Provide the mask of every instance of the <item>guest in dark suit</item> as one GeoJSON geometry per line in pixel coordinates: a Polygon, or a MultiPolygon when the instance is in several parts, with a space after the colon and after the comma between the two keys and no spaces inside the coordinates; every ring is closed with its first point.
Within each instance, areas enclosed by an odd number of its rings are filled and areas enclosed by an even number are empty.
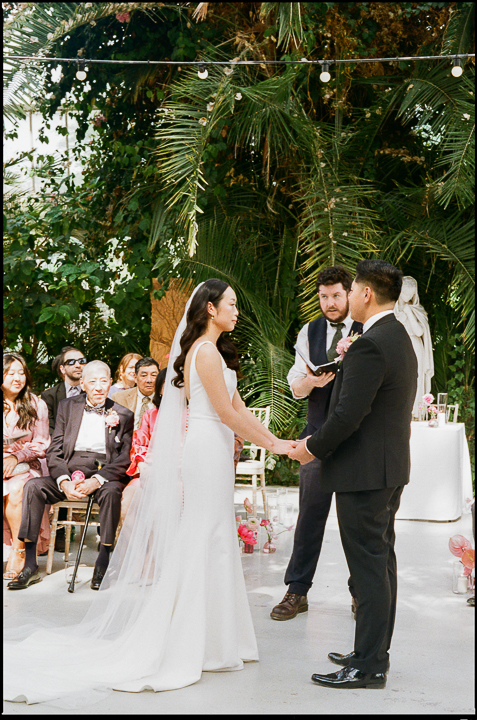
{"type": "Polygon", "coordinates": [[[93,361],[84,366],[81,384],[86,394],[60,401],[55,430],[46,458],[50,476],[35,479],[26,483],[23,496],[23,507],[19,536],[25,543],[25,566],[16,580],[8,584],[8,589],[22,589],[41,580],[36,559],[36,546],[41,519],[45,503],[53,504],[65,499],[72,500],[86,499],[93,491],[99,507],[100,536],[101,544],[91,584],[92,589],[98,589],[107,568],[120,516],[122,491],[129,480],[125,473],[129,465],[134,417],[132,412],[107,398],[111,383],[110,368],[102,361],[93,361]],[[86,478],[81,481],[70,479],[74,470],[81,470],[86,478]],[[102,464],[98,472],[97,463],[102,464]]]}
{"type": "MultiPolygon", "coordinates": [[[[61,353],[55,357],[52,363],[52,368],[58,375],[61,381],[60,383],[42,392],[41,398],[46,403],[48,410],[50,436],[53,436],[54,432],[57,413],[59,403],[64,399],[74,397],[82,392],[80,384],[83,368],[87,361],[82,352],[71,346],[62,347],[61,353]]],[[[65,548],[65,538],[66,532],[64,526],[58,530],[55,540],[55,550],[59,552],[64,552],[65,548]]],[[[66,508],[61,508],[58,517],[61,520],[65,520],[67,515],[66,508]]]]}
{"type": "Polygon", "coordinates": [[[52,368],[56,368],[61,382],[54,386],[43,391],[40,397],[47,403],[49,418],[50,435],[53,436],[59,402],[63,399],[73,397],[81,393],[81,388],[80,384],[83,368],[87,361],[82,352],[70,346],[65,346],[62,350],[59,356],[55,358],[52,364],[52,368]]]}
{"type": "Polygon", "coordinates": [[[322,427],[290,452],[290,456],[305,464],[317,457],[322,460],[322,490],[335,493],[341,539],[358,601],[354,650],[348,654],[330,653],[328,659],[344,668],[338,672],[325,675],[315,674],[311,679],[321,686],[342,688],[385,687],[389,663],[389,653],[395,618],[397,583],[394,520],[404,485],[409,482],[411,414],[417,385],[417,361],[408,333],[392,312],[402,285],[402,273],[388,262],[368,259],[358,264],[349,299],[352,318],[363,323],[363,335],[351,344],[338,370],[331,396],[328,417],[322,427]]]}
{"type": "MultiPolygon", "coordinates": [[[[284,579],[289,589],[281,602],[273,608],[270,615],[273,620],[287,620],[308,609],[307,593],[312,584],[321,550],[325,528],[332,500],[332,493],[324,491],[321,485],[321,460],[315,457],[312,462],[300,467],[299,512],[294,537],[293,550],[284,579]]],[[[338,342],[342,337],[362,333],[362,324],[352,320],[349,310],[348,294],[353,280],[351,273],[342,266],[337,265],[322,270],[317,277],[316,285],[322,316],[305,325],[299,332],[297,345],[315,366],[325,364],[335,359],[338,355],[336,348],[338,342]]],[[[294,399],[308,398],[307,424],[300,437],[307,437],[320,428],[325,420],[334,379],[334,373],[327,373],[318,377],[314,375],[300,354],[296,351],[295,362],[287,377],[294,399]]]]}

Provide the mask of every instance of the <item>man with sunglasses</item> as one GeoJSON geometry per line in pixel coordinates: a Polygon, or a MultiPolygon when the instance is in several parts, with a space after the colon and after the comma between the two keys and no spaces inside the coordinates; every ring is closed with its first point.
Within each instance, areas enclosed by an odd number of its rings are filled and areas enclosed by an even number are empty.
{"type": "MultiPolygon", "coordinates": [[[[53,437],[55,426],[58,407],[59,402],[64,399],[74,397],[82,393],[80,382],[82,376],[83,368],[87,361],[82,352],[70,346],[62,347],[60,355],[55,358],[52,364],[52,368],[56,369],[61,381],[60,383],[42,392],[41,397],[45,402],[48,408],[50,437],[53,437]]],[[[55,550],[59,552],[64,552],[65,548],[65,527],[58,529],[55,541],[55,550]]],[[[67,509],[62,507],[59,511],[59,519],[62,520],[66,519],[67,509]]]]}

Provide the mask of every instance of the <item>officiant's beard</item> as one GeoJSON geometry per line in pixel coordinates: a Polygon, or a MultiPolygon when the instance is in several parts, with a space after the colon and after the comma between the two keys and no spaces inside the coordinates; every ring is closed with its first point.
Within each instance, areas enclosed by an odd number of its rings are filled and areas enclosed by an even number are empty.
{"type": "Polygon", "coordinates": [[[329,321],[335,323],[340,323],[344,321],[348,317],[349,313],[349,301],[347,300],[346,304],[346,308],[343,314],[339,315],[333,313],[330,315],[322,310],[323,316],[329,321]]]}

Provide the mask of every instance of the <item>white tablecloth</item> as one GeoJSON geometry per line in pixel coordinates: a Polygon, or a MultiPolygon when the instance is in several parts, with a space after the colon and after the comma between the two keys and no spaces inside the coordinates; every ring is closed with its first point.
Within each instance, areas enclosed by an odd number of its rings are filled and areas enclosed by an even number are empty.
{"type": "Polygon", "coordinates": [[[396,515],[397,519],[448,521],[457,520],[466,509],[466,500],[473,497],[471,470],[469,452],[463,423],[448,423],[444,427],[430,428],[426,422],[411,422],[411,460],[410,483],[405,486],[402,494],[400,507],[396,515]]]}

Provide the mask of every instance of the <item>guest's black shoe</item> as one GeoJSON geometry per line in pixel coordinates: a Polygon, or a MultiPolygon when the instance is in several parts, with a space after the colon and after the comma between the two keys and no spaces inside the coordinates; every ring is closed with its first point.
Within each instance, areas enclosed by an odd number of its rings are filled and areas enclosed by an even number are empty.
{"type": "Polygon", "coordinates": [[[356,597],[352,597],[351,606],[351,611],[354,619],[356,622],[356,615],[358,607],[358,601],[356,597]]]}
{"type": "Polygon", "coordinates": [[[326,687],[348,689],[358,688],[379,689],[385,688],[386,684],[386,673],[365,673],[357,669],[348,666],[335,673],[325,675],[313,674],[311,679],[315,683],[321,686],[326,687]]]}
{"type": "Polygon", "coordinates": [[[467,604],[470,606],[475,606],[475,596],[474,596],[467,599],[467,604]]]}
{"type": "Polygon", "coordinates": [[[58,530],[56,534],[55,540],[54,551],[65,553],[65,540],[66,532],[64,527],[58,530]]]}
{"type": "MultiPolygon", "coordinates": [[[[357,656],[354,651],[345,655],[338,653],[332,653],[334,652],[328,654],[328,658],[334,663],[341,666],[346,667],[353,663],[352,662],[357,656]]],[[[390,665],[388,660],[387,670],[389,670],[390,665]]]]}
{"type": "Polygon", "coordinates": [[[93,575],[90,586],[94,590],[99,590],[102,581],[106,572],[107,568],[101,567],[102,566],[97,567],[95,566],[93,575]]]}
{"type": "Polygon", "coordinates": [[[29,567],[24,568],[18,575],[16,579],[12,581],[7,584],[7,588],[11,590],[22,589],[29,587],[31,585],[42,581],[42,577],[39,570],[38,565],[35,570],[29,567]]]}

